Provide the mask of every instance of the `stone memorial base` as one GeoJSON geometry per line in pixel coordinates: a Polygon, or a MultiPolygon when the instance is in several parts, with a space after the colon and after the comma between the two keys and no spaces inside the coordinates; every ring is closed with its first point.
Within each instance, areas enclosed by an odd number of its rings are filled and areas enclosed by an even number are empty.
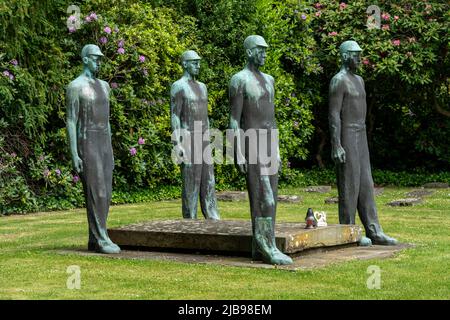
{"type": "Polygon", "coordinates": [[[445,189],[450,187],[450,185],[447,183],[437,182],[433,182],[431,183],[427,183],[422,186],[423,188],[427,188],[436,189],[434,188],[441,189],[445,189]]]}
{"type": "Polygon", "coordinates": [[[382,187],[375,187],[374,190],[374,194],[375,196],[379,196],[383,194],[384,192],[384,188],[382,187]]]}
{"type": "Polygon", "coordinates": [[[420,198],[406,198],[404,199],[400,199],[392,201],[387,204],[390,206],[411,206],[422,203],[422,199],[420,198]]]}
{"type": "Polygon", "coordinates": [[[330,197],[332,198],[328,198],[324,200],[324,203],[327,204],[338,204],[339,202],[339,198],[337,197],[330,197]]]}
{"type": "MultiPolygon", "coordinates": [[[[230,202],[234,202],[247,201],[248,199],[248,194],[247,192],[239,191],[225,191],[221,192],[218,192],[216,195],[217,200],[221,201],[230,202]]],[[[278,195],[277,200],[278,202],[283,203],[299,203],[303,200],[300,196],[294,195],[278,195]]]]}
{"type": "Polygon", "coordinates": [[[235,191],[223,191],[225,192],[220,192],[216,194],[217,200],[222,201],[232,202],[239,201],[246,201],[248,196],[247,197],[247,192],[235,191]]]}
{"type": "Polygon", "coordinates": [[[331,186],[310,186],[304,190],[305,192],[314,193],[326,193],[331,192],[332,188],[331,186]]]}
{"type": "MultiPolygon", "coordinates": [[[[116,228],[107,230],[111,240],[125,249],[149,250],[179,252],[201,252],[244,255],[249,256],[251,252],[252,238],[251,222],[247,220],[187,220],[171,220],[153,221],[116,228]]],[[[356,243],[361,239],[362,231],[359,225],[332,225],[310,229],[305,229],[305,223],[276,223],[276,242],[278,249],[287,254],[294,254],[308,249],[341,246],[356,243]]]]}
{"type": "Polygon", "coordinates": [[[433,195],[434,193],[434,191],[429,189],[418,189],[407,193],[406,196],[410,198],[419,198],[433,195]]]}
{"type": "Polygon", "coordinates": [[[278,195],[277,200],[280,203],[298,203],[302,202],[302,198],[296,195],[278,195]]]}

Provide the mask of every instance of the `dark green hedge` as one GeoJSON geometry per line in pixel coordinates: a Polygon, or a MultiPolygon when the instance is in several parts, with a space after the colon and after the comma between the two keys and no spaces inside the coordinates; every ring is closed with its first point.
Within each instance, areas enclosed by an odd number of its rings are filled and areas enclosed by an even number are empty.
{"type": "MultiPolygon", "coordinates": [[[[55,209],[83,205],[81,187],[70,166],[65,127],[65,86],[81,72],[79,53],[85,43],[98,43],[106,55],[100,76],[112,86],[111,117],[115,158],[114,186],[116,203],[155,199],[157,194],[172,194],[174,186],[180,185],[180,171],[170,158],[171,150],[168,95],[171,83],[180,77],[179,55],[186,49],[196,49],[203,58],[200,80],[208,85],[211,125],[224,130],[228,123],[227,86],[232,75],[243,67],[245,61],[242,43],[247,35],[256,33],[264,36],[270,45],[265,71],[276,78],[276,112],[280,133],[283,168],[280,183],[297,185],[334,182],[332,171],[306,170],[313,165],[330,166],[327,117],[327,88],[329,80],[339,68],[338,45],[351,37],[360,42],[364,50],[360,72],[366,82],[368,105],[368,132],[373,165],[384,170],[408,172],[420,168],[434,172],[450,171],[450,121],[448,79],[448,5],[441,1],[370,1],[383,9],[382,29],[367,30],[366,0],[344,1],[268,0],[173,0],[159,1],[103,0],[75,1],[53,0],[11,0],[0,5],[0,212],[26,212],[44,208],[55,209]],[[67,29],[67,7],[72,4],[79,5],[84,23],[79,30],[67,29]],[[136,156],[130,153],[131,148],[136,148],[136,156]]],[[[231,165],[216,165],[216,179],[219,188],[234,188],[245,185],[243,178],[231,165]]],[[[374,179],[398,185],[420,185],[419,181],[433,175],[416,176],[400,173],[378,178],[376,169],[374,179]]],[[[446,173],[432,179],[445,181],[446,173]]]]}

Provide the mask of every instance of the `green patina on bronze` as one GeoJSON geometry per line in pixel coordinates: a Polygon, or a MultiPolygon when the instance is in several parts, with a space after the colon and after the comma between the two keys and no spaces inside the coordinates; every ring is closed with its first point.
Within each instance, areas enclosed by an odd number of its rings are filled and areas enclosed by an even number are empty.
{"type": "Polygon", "coordinates": [[[360,54],[362,50],[355,41],[346,41],[339,47],[342,61],[341,71],[332,78],[329,89],[329,120],[332,148],[332,157],[336,164],[339,196],[339,220],[341,224],[355,224],[356,210],[365,228],[366,236],[361,240],[360,245],[380,244],[385,245],[397,245],[397,240],[385,235],[379,223],[377,211],[374,199],[374,190],[366,132],[365,120],[367,108],[366,103],[366,93],[363,79],[355,73],[360,63],[360,54]]]}
{"type": "Polygon", "coordinates": [[[111,140],[111,130],[109,120],[110,109],[109,104],[109,93],[110,89],[108,83],[96,78],[100,65],[100,61],[103,55],[97,45],[85,45],[82,51],[83,70],[82,74],[69,84],[66,91],[67,117],[67,129],[73,165],[76,172],[80,175],[85,195],[89,228],[89,236],[88,249],[104,253],[120,253],[120,248],[109,239],[106,227],[106,222],[108,214],[112,191],[112,172],[114,168],[114,161],[111,140]]]}
{"type": "MultiPolygon", "coordinates": [[[[184,71],[183,76],[172,85],[170,94],[171,102],[171,127],[174,132],[183,129],[189,131],[191,140],[188,163],[182,163],[181,168],[183,184],[182,191],[182,214],[184,218],[191,219],[197,219],[197,213],[198,199],[200,196],[201,211],[205,218],[218,220],[220,219],[215,192],[214,168],[212,164],[207,164],[202,160],[200,164],[194,163],[194,152],[203,152],[210,142],[202,140],[202,148],[197,151],[194,147],[195,131],[194,133],[194,122],[201,122],[201,130],[200,134],[203,135],[209,128],[208,110],[207,106],[208,102],[208,95],[206,85],[196,80],[198,74],[200,69],[200,57],[195,51],[189,50],[182,54],[181,61],[184,71]]],[[[183,147],[181,138],[178,134],[175,142],[179,156],[186,156],[186,151],[183,147]]]]}
{"type": "Polygon", "coordinates": [[[251,35],[244,40],[244,47],[247,57],[247,64],[244,69],[233,76],[230,82],[229,95],[231,107],[230,122],[230,128],[236,131],[236,158],[237,164],[242,173],[246,175],[250,202],[253,238],[252,253],[253,258],[272,264],[292,264],[292,259],[278,250],[275,244],[275,236],[274,231],[277,201],[278,173],[267,175],[262,174],[264,166],[260,160],[259,143],[245,143],[245,150],[241,150],[241,145],[239,129],[246,131],[250,129],[260,132],[265,129],[267,134],[258,135],[258,139],[267,137],[268,153],[276,152],[278,161],[280,162],[278,143],[275,151],[271,147],[272,130],[276,129],[274,99],[274,81],[273,77],[262,72],[258,69],[265,64],[267,43],[261,36],[251,35]],[[257,160],[255,164],[249,162],[250,155],[256,156],[257,160]]]}

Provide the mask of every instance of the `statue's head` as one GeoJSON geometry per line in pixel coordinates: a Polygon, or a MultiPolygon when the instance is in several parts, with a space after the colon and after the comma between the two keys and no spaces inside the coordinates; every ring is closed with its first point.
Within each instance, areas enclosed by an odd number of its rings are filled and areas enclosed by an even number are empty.
{"type": "Polygon", "coordinates": [[[93,74],[97,73],[100,67],[102,57],[104,56],[101,51],[99,47],[97,45],[89,44],[83,47],[81,54],[81,56],[84,66],[88,68],[93,74]]]}
{"type": "Polygon", "coordinates": [[[183,67],[184,70],[188,72],[191,76],[196,76],[199,74],[200,66],[200,62],[201,58],[195,51],[191,50],[187,50],[182,54],[181,59],[181,63],[183,67]]]}
{"type": "Polygon", "coordinates": [[[264,38],[258,35],[249,35],[244,41],[244,46],[248,60],[258,66],[264,65],[266,57],[266,50],[268,46],[264,38]]]}
{"type": "Polygon", "coordinates": [[[348,40],[348,41],[343,42],[339,48],[342,61],[344,65],[349,66],[352,70],[356,70],[360,63],[360,57],[362,49],[360,47],[357,42],[352,40],[348,40]]]}

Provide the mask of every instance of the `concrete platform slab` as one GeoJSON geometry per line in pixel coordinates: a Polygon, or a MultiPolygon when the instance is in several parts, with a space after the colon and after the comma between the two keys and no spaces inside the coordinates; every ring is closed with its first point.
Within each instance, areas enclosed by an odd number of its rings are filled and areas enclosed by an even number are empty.
{"type": "MultiPolygon", "coordinates": [[[[172,220],[151,221],[107,230],[111,239],[121,247],[138,249],[142,248],[162,250],[168,249],[173,250],[190,250],[197,251],[239,253],[250,253],[252,241],[251,221],[246,220],[172,220]]],[[[332,225],[311,229],[305,229],[305,223],[276,223],[276,245],[283,253],[292,254],[306,249],[344,245],[358,242],[361,238],[362,231],[359,225],[332,225]]]]}

